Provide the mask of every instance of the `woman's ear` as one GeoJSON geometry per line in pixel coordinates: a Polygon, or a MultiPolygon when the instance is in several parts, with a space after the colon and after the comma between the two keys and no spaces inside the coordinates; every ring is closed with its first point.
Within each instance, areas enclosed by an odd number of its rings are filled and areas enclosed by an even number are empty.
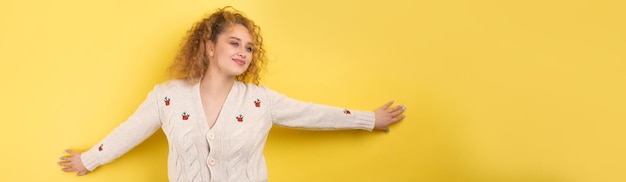
{"type": "Polygon", "coordinates": [[[210,41],[206,44],[207,50],[206,50],[208,53],[209,57],[211,57],[211,59],[214,55],[214,44],[210,41]]]}

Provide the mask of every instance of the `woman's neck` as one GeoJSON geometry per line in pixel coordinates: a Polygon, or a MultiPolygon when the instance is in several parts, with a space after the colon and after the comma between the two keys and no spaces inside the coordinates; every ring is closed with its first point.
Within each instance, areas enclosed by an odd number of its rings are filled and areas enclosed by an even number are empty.
{"type": "Polygon", "coordinates": [[[214,74],[210,74],[208,71],[200,81],[200,88],[201,94],[211,96],[218,96],[227,95],[232,87],[235,81],[235,77],[228,77],[221,75],[214,74]]]}

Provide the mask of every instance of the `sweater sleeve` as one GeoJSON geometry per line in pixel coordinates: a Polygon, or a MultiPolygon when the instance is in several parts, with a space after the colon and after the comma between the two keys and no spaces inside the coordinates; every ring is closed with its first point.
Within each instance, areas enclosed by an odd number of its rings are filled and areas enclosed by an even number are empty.
{"type": "Polygon", "coordinates": [[[126,153],[152,135],[161,125],[159,117],[158,102],[156,95],[156,88],[150,92],[145,100],[131,116],[126,121],[122,123],[110,133],[102,140],[87,151],[81,154],[81,159],[86,168],[90,171],[101,165],[108,163],[116,159],[126,153]]]}
{"type": "Polygon", "coordinates": [[[351,110],[337,107],[305,102],[289,98],[284,95],[267,88],[263,87],[266,91],[267,96],[270,101],[270,111],[273,123],[281,126],[299,128],[323,130],[355,129],[359,129],[371,131],[374,127],[374,112],[351,110]]]}

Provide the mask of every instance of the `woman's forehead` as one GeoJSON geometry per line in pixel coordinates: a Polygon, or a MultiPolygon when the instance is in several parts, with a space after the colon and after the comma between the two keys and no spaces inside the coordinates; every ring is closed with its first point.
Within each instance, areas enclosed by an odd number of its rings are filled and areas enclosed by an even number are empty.
{"type": "Polygon", "coordinates": [[[229,39],[233,38],[246,42],[253,42],[252,38],[251,33],[247,28],[242,25],[238,24],[236,24],[234,25],[229,27],[223,32],[221,36],[226,38],[229,39]]]}

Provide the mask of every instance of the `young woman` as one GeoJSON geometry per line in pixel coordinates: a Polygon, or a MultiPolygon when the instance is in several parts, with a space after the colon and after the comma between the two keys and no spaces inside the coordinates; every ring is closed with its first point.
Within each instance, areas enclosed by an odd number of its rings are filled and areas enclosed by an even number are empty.
{"type": "Polygon", "coordinates": [[[320,129],[355,129],[388,131],[388,126],[403,119],[404,106],[391,107],[393,100],[373,112],[365,112],[303,102],[288,98],[265,87],[259,86],[259,72],[266,62],[260,28],[242,14],[231,7],[225,7],[196,23],[189,32],[170,70],[177,79],[156,85],[136,111],[123,123],[90,149],[82,153],[66,150],[69,155],[61,157],[59,164],[65,172],[76,172],[79,176],[84,175],[98,167],[115,159],[127,152],[153,134],[158,128],[162,128],[169,142],[168,175],[170,181],[267,181],[267,172],[263,152],[268,133],[273,124],[289,127],[320,129]]]}

